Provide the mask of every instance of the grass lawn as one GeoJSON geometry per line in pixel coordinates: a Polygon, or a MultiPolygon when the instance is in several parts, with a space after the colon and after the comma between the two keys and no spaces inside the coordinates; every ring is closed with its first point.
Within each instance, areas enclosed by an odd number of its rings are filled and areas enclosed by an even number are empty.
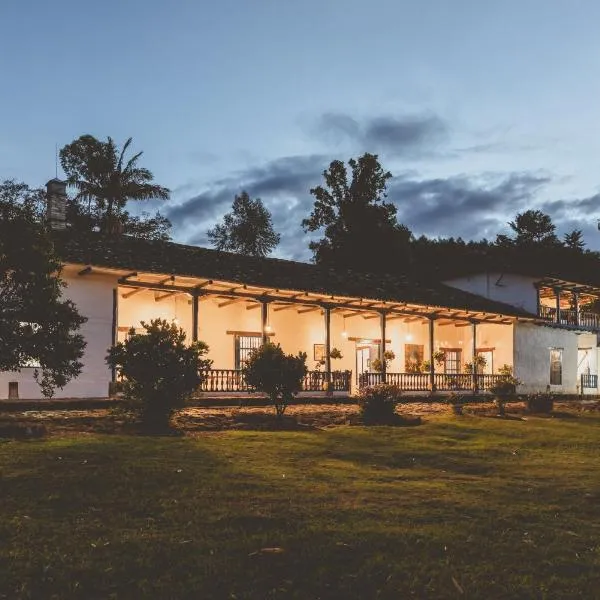
{"type": "Polygon", "coordinates": [[[409,428],[343,427],[307,432],[262,432],[234,431],[179,438],[98,435],[60,436],[41,441],[0,443],[0,597],[45,599],[56,598],[307,598],[369,599],[374,598],[600,598],[600,414],[560,419],[532,418],[524,421],[474,417],[431,416],[422,426],[409,428]]]}

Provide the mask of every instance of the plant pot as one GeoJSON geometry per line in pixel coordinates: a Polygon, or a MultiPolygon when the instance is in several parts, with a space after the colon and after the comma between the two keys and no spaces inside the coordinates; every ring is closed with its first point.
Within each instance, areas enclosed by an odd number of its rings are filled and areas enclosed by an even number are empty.
{"type": "Polygon", "coordinates": [[[538,413],[547,414],[553,411],[553,397],[546,395],[535,395],[527,398],[526,403],[527,412],[532,413],[538,413]]]}
{"type": "Polygon", "coordinates": [[[498,415],[501,416],[505,416],[505,408],[506,398],[500,397],[497,396],[494,400],[494,403],[498,410],[498,415]]]}

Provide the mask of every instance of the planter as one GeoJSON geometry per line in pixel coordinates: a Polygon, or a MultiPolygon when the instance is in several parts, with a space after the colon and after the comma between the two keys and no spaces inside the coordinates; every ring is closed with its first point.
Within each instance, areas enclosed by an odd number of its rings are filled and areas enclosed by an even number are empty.
{"type": "Polygon", "coordinates": [[[505,404],[508,398],[500,396],[496,396],[494,400],[494,403],[498,410],[498,415],[501,416],[505,416],[505,404]]]}
{"type": "Polygon", "coordinates": [[[452,404],[452,411],[454,415],[463,415],[463,405],[461,404],[452,404]]]}
{"type": "Polygon", "coordinates": [[[540,395],[529,396],[526,400],[526,406],[527,412],[532,413],[538,413],[547,414],[552,412],[554,400],[551,395],[544,395],[540,394],[540,395]]]}

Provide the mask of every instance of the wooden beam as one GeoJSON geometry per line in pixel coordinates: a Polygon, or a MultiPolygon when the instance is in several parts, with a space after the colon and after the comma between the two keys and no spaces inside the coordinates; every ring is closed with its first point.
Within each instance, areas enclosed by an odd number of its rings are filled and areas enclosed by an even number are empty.
{"type": "Polygon", "coordinates": [[[293,304],[287,304],[283,306],[278,306],[274,308],[273,309],[274,312],[278,312],[280,311],[287,310],[295,308],[295,305],[293,304]]]}
{"type": "Polygon", "coordinates": [[[119,282],[127,282],[128,279],[139,276],[137,272],[132,272],[127,275],[126,275],[119,279],[119,282]]]}
{"type": "Polygon", "coordinates": [[[133,290],[122,294],[122,298],[126,299],[134,295],[143,291],[148,291],[144,289],[146,288],[135,288],[133,290]]]}
{"type": "Polygon", "coordinates": [[[307,308],[301,309],[300,309],[296,312],[299,314],[301,314],[314,311],[317,310],[321,310],[321,307],[319,306],[315,306],[307,308]]]}
{"type": "Polygon", "coordinates": [[[247,306],[246,305],[246,310],[253,310],[258,308],[262,305],[261,304],[257,302],[253,302],[255,303],[252,303],[247,306]]]}
{"type": "Polygon", "coordinates": [[[77,273],[79,274],[77,275],[82,276],[92,273],[92,267],[90,266],[86,266],[86,267],[77,273]]]}
{"type": "Polygon", "coordinates": [[[171,292],[168,292],[162,295],[159,295],[155,293],[155,302],[159,302],[178,293],[182,293],[180,292],[175,291],[171,292]]]}
{"type": "Polygon", "coordinates": [[[213,284],[213,280],[208,280],[204,282],[193,287],[192,289],[195,290],[199,290],[209,285],[213,284]]]}
{"type": "Polygon", "coordinates": [[[379,318],[379,315],[363,315],[363,319],[368,320],[373,319],[375,319],[379,318]]]}
{"type": "MultiPolygon", "coordinates": [[[[439,321],[438,320],[437,325],[441,327],[443,326],[456,325],[456,322],[454,321],[439,321]]],[[[471,323],[466,323],[469,324],[471,323]]]]}
{"type": "Polygon", "coordinates": [[[218,308],[220,308],[228,306],[235,303],[243,302],[245,300],[243,299],[238,298],[234,298],[218,304],[218,308]]]}

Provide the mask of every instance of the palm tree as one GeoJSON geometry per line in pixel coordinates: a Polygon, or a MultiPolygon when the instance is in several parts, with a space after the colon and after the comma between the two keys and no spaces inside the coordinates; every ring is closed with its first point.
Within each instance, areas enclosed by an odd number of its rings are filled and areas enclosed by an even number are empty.
{"type": "Polygon", "coordinates": [[[127,140],[120,151],[112,138],[108,137],[106,142],[99,140],[91,135],[83,135],[61,149],[60,154],[61,165],[67,177],[67,183],[78,191],[74,199],[76,203],[87,203],[88,214],[102,232],[111,233],[122,232],[129,216],[125,209],[127,202],[133,200],[169,199],[169,189],[152,183],[153,175],[148,169],[138,166],[138,162],[143,152],[137,153],[126,161],[125,156],[132,142],[132,137],[127,140]]]}

